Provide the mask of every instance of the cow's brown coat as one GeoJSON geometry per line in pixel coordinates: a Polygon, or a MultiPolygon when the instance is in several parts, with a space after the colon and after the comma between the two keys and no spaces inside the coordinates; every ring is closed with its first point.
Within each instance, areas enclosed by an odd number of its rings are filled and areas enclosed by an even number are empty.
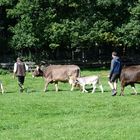
{"type": "Polygon", "coordinates": [[[136,95],[137,93],[137,92],[135,88],[135,83],[140,83],[140,65],[137,65],[133,66],[128,66],[123,68],[121,72],[120,80],[121,82],[121,95],[124,95],[124,90],[125,86],[130,85],[131,85],[131,86],[133,89],[136,95]]]}
{"type": "Polygon", "coordinates": [[[40,67],[37,67],[35,71],[33,73],[34,76],[43,76],[45,78],[46,84],[45,82],[45,87],[44,91],[48,90],[47,89],[48,84],[51,83],[55,83],[56,91],[58,91],[58,82],[68,82],[70,83],[72,87],[71,88],[72,91],[74,87],[74,82],[73,82],[76,78],[80,76],[80,68],[76,65],[51,65],[47,67],[43,70],[40,69],[40,67]],[[69,78],[71,77],[75,78],[72,80],[69,78]]]}

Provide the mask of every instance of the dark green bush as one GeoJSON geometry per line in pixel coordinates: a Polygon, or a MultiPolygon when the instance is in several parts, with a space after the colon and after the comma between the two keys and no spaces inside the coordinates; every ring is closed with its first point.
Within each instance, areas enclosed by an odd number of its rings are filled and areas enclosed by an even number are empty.
{"type": "Polygon", "coordinates": [[[5,75],[10,73],[8,70],[2,69],[0,67],[0,75],[5,75]]]}

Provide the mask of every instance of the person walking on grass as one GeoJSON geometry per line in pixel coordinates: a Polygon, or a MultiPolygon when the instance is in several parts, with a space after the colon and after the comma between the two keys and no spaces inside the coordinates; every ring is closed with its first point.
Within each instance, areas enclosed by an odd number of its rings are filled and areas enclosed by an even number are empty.
{"type": "Polygon", "coordinates": [[[112,96],[115,96],[117,93],[117,83],[120,76],[121,71],[122,67],[121,61],[119,57],[117,56],[117,52],[112,52],[112,57],[110,69],[109,78],[108,84],[109,84],[112,90],[112,96]]]}
{"type": "Polygon", "coordinates": [[[16,76],[18,80],[19,90],[21,92],[25,91],[24,90],[24,82],[26,74],[27,69],[28,71],[28,66],[23,62],[21,58],[19,58],[18,56],[17,61],[18,62],[14,63],[14,71],[13,69],[14,77],[15,79],[15,75],[16,76]]]}

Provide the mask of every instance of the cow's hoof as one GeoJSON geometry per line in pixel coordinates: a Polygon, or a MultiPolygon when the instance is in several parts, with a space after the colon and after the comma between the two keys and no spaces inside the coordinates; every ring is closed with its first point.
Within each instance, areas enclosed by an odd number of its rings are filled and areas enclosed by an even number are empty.
{"type": "Polygon", "coordinates": [[[22,87],[20,90],[20,93],[23,93],[24,89],[22,87]]]}
{"type": "Polygon", "coordinates": [[[137,95],[137,93],[131,93],[131,95],[137,95]]]}
{"type": "Polygon", "coordinates": [[[115,93],[113,94],[112,95],[112,96],[116,96],[116,93],[115,93]]]}

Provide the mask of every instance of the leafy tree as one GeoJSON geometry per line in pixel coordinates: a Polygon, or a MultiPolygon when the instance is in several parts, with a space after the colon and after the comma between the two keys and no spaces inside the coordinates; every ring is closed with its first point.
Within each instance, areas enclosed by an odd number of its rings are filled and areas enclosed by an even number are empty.
{"type": "Polygon", "coordinates": [[[140,42],[140,23],[139,25],[140,21],[140,1],[137,2],[132,6],[129,8],[130,14],[130,18],[129,16],[128,22],[124,23],[120,28],[117,28],[117,32],[119,33],[119,38],[120,40],[124,45],[129,47],[134,46],[139,46],[140,42]]]}
{"type": "Polygon", "coordinates": [[[3,26],[3,24],[0,24],[0,29],[1,31],[5,29],[11,33],[8,37],[8,42],[14,50],[21,50],[36,49],[41,51],[44,50],[61,48],[64,49],[68,47],[71,48],[80,48],[95,47],[95,44],[102,46],[108,45],[113,46],[117,46],[121,44],[127,46],[139,46],[140,42],[139,40],[140,34],[140,26],[139,22],[140,12],[140,0],[129,0],[125,1],[119,0],[77,0],[28,0],[0,0],[0,6],[5,9],[6,13],[2,21],[6,21],[7,20],[11,22],[6,22],[6,26],[3,26]]]}

